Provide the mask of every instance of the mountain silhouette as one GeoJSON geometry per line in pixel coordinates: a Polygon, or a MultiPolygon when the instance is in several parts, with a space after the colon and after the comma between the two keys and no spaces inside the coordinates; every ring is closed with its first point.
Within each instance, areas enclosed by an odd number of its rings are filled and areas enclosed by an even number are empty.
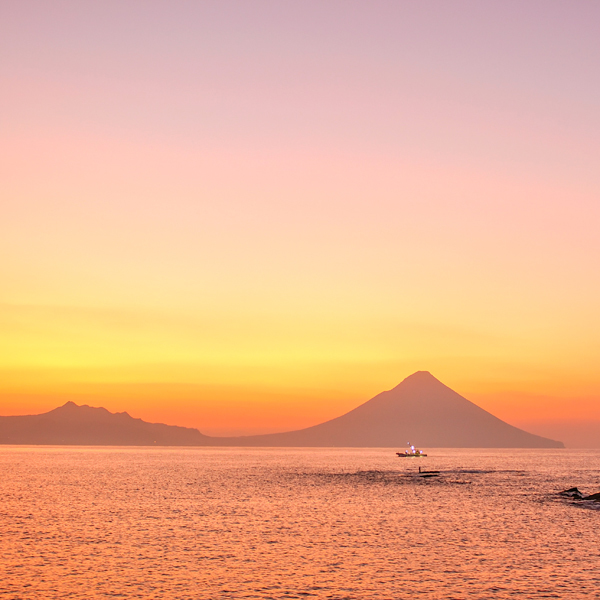
{"type": "Polygon", "coordinates": [[[134,418],[125,412],[111,413],[104,408],[96,408],[85,405],[81,407],[73,402],[68,402],[64,405],[41,415],[13,416],[0,417],[0,444],[53,445],[77,445],[158,446],[189,446],[206,445],[203,441],[206,437],[196,429],[160,424],[148,423],[140,419],[134,418]]]}
{"type": "Polygon", "coordinates": [[[439,381],[427,371],[417,371],[391,390],[383,392],[344,415],[318,425],[291,432],[234,438],[216,438],[223,445],[272,446],[295,446],[386,447],[404,446],[409,442],[421,447],[492,448],[557,448],[564,447],[563,443],[532,434],[508,424],[461,396],[439,381]]]}
{"type": "Polygon", "coordinates": [[[410,442],[421,447],[490,448],[563,448],[563,443],[529,433],[504,422],[453,391],[426,371],[420,371],[408,377],[392,390],[383,392],[344,415],[312,427],[283,433],[234,437],[212,437],[204,435],[196,429],[148,423],[124,413],[111,413],[105,409],[77,405],[71,402],[42,415],[0,417],[0,444],[12,444],[188,446],[341,447],[398,447],[410,442]]]}

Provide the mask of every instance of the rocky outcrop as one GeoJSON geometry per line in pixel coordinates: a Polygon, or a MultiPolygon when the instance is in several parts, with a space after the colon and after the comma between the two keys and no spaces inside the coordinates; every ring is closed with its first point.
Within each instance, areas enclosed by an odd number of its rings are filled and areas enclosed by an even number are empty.
{"type": "Polygon", "coordinates": [[[584,496],[580,490],[576,487],[573,487],[563,491],[559,492],[559,495],[573,499],[575,499],[580,500],[584,498],[584,496]]]}
{"type": "Polygon", "coordinates": [[[577,487],[573,487],[562,491],[558,493],[561,496],[575,500],[589,500],[593,501],[600,502],[600,492],[585,496],[577,487]]]}
{"type": "Polygon", "coordinates": [[[593,500],[599,502],[600,502],[600,492],[587,496],[584,497],[583,500],[593,500]]]}

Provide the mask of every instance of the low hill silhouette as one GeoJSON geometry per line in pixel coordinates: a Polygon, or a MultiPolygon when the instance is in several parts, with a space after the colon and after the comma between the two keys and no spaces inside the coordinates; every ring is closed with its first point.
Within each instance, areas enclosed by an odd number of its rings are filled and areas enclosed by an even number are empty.
{"type": "Polygon", "coordinates": [[[0,444],[53,445],[104,445],[127,446],[188,446],[207,445],[202,441],[207,438],[196,429],[160,424],[148,423],[140,419],[134,418],[125,412],[111,413],[104,408],[96,408],[85,405],[81,407],[73,402],[68,402],[64,405],[41,415],[13,416],[0,417],[0,444]]]}
{"type": "Polygon", "coordinates": [[[124,413],[111,413],[105,409],[77,405],[72,402],[47,413],[39,415],[0,417],[0,444],[110,445],[215,446],[316,447],[395,447],[410,442],[422,447],[489,448],[563,448],[563,443],[529,433],[504,422],[453,391],[427,372],[420,371],[408,377],[392,390],[383,392],[346,414],[321,424],[300,430],[273,434],[233,437],[212,437],[204,435],[196,429],[148,423],[124,413]]]}

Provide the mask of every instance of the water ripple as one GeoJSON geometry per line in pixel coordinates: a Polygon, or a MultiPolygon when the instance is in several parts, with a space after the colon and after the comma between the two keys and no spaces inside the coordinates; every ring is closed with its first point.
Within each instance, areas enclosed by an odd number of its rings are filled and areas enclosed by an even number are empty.
{"type": "Polygon", "coordinates": [[[391,450],[190,449],[4,448],[0,449],[0,532],[0,597],[4,600],[125,598],[164,599],[281,599],[300,598],[346,599],[551,598],[600,598],[599,555],[597,536],[600,503],[561,498],[556,492],[576,485],[590,494],[600,490],[600,451],[431,451],[426,462],[400,464],[391,450]],[[419,476],[418,467],[440,473],[430,478],[419,476]]]}

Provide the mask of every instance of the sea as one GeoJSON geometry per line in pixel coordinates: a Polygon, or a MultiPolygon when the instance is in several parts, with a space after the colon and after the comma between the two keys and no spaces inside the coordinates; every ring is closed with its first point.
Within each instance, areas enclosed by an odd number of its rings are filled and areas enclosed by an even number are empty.
{"type": "Polygon", "coordinates": [[[600,491],[600,450],[549,450],[427,449],[427,458],[397,458],[394,449],[344,449],[0,447],[0,598],[19,600],[138,598],[143,599],[472,599],[600,599],[600,502],[570,500],[557,493],[574,485],[588,495],[600,491]],[[440,473],[430,477],[419,476],[418,467],[440,473]]]}

